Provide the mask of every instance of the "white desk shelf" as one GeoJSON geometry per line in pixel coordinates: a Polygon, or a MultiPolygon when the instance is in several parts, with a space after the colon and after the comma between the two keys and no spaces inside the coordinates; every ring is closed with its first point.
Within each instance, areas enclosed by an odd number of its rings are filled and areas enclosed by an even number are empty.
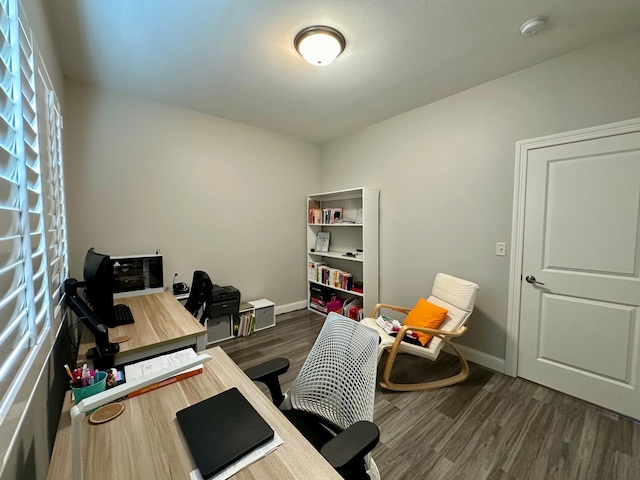
{"type": "MultiPolygon", "coordinates": [[[[254,333],[276,325],[275,303],[266,299],[260,299],[241,303],[239,310],[239,315],[248,314],[251,318],[255,318],[255,324],[254,333]]],[[[234,320],[232,315],[224,315],[217,318],[207,320],[206,324],[207,332],[207,347],[225,340],[228,340],[236,337],[233,330],[234,320]]],[[[174,296],[182,305],[186,304],[189,295],[188,293],[174,296]]]]}

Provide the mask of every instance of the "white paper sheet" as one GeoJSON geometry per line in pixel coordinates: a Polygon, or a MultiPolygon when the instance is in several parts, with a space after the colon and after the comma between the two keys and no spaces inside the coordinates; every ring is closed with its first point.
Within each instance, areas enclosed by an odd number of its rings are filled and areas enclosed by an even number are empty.
{"type": "MultiPolygon", "coordinates": [[[[237,461],[206,480],[225,480],[248,466],[264,457],[275,450],[283,442],[277,433],[274,433],[273,439],[252,451],[237,461]]],[[[192,471],[189,476],[190,480],[204,480],[198,468],[197,470],[192,471]]]]}

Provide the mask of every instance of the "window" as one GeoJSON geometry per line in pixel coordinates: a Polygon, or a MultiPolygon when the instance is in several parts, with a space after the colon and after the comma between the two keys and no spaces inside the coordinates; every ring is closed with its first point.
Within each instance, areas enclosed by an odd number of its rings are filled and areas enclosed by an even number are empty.
{"type": "Polygon", "coordinates": [[[17,0],[0,0],[0,459],[4,457],[18,426],[23,412],[50,352],[58,330],[64,319],[61,286],[68,273],[61,139],[62,122],[57,101],[43,63],[36,50],[31,32],[17,0]]]}

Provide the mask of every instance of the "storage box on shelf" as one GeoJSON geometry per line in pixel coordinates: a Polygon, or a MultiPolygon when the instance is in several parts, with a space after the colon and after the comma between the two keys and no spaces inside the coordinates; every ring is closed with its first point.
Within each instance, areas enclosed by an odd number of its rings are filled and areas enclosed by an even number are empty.
{"type": "Polygon", "coordinates": [[[307,195],[307,231],[308,309],[327,313],[327,304],[335,297],[343,303],[341,308],[334,302],[333,307],[344,313],[346,306],[360,303],[360,308],[369,313],[378,301],[378,237],[379,191],[371,188],[362,187],[353,189],[307,195]],[[321,231],[325,241],[318,241],[321,231]],[[328,246],[326,241],[328,235],[328,246]]]}
{"type": "MultiPolygon", "coordinates": [[[[226,314],[219,317],[207,320],[207,346],[239,336],[247,336],[253,333],[276,325],[275,307],[275,303],[265,299],[260,299],[249,302],[243,302],[240,306],[238,317],[234,320],[235,315],[226,314]],[[243,318],[245,322],[240,322],[243,318]]],[[[183,305],[187,302],[188,294],[184,294],[175,296],[183,305]]]]}

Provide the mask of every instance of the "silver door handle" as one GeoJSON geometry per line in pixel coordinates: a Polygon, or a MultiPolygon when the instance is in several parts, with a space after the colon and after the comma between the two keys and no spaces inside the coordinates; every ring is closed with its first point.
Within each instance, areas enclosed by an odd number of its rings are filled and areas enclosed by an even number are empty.
{"type": "Polygon", "coordinates": [[[526,276],[525,279],[528,283],[533,284],[540,285],[544,285],[544,283],[536,281],[536,279],[534,276],[528,275],[530,276],[526,276]]]}

